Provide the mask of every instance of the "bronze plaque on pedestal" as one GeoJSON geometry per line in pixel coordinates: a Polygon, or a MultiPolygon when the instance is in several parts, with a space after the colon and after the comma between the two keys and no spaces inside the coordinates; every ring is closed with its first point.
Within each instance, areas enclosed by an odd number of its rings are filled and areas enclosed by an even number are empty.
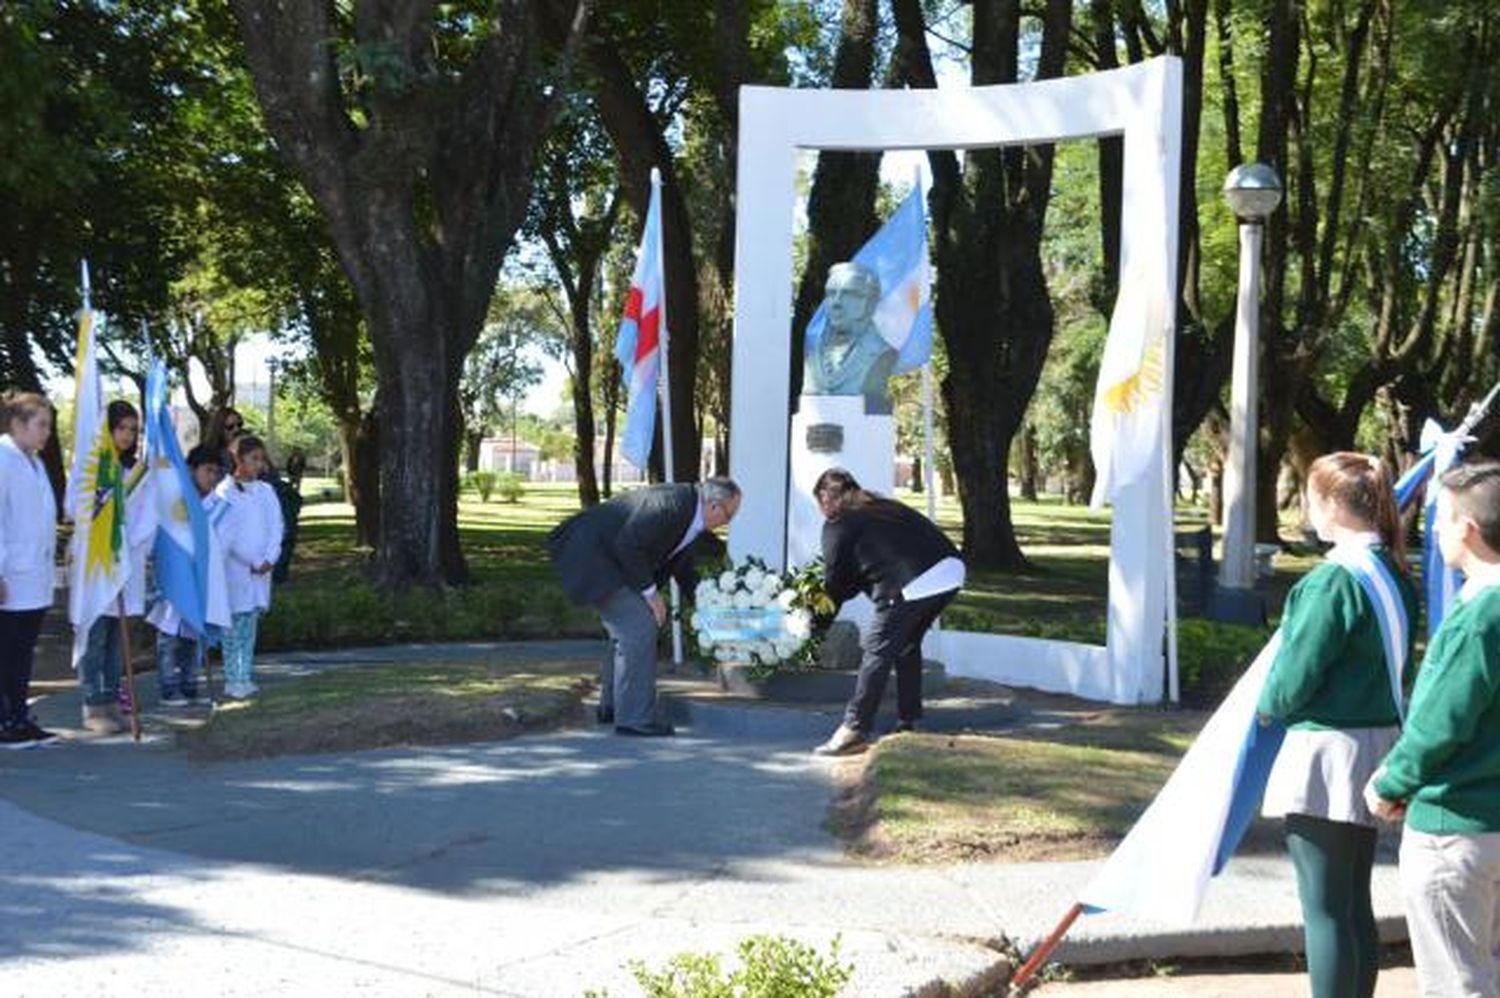
{"type": "Polygon", "coordinates": [[[822,423],[809,426],[806,432],[806,446],[809,451],[815,453],[837,453],[842,450],[843,442],[843,428],[840,424],[822,423]]]}

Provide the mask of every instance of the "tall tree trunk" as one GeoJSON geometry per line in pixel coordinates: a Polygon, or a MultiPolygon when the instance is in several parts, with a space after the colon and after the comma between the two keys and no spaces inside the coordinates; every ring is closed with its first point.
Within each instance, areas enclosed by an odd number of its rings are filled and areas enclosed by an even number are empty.
{"type": "MultiPolygon", "coordinates": [[[[934,180],[931,197],[937,276],[933,307],[951,362],[942,386],[952,458],[964,517],[963,553],[971,564],[1010,568],[1027,565],[1015,536],[1007,482],[1008,453],[1038,382],[1054,330],[1052,305],[1041,259],[1041,240],[1051,189],[1053,150],[1050,146],[969,151],[961,168],[951,151],[929,152],[934,180]]],[[[977,0],[973,5],[973,85],[1012,83],[1019,79],[1022,15],[1019,0],[977,0]]],[[[919,0],[893,0],[901,65],[910,86],[936,86],[919,0]]],[[[1073,9],[1067,0],[1046,0],[1035,77],[1043,79],[1062,75],[1073,9]]]]}
{"type": "MultiPolygon", "coordinates": [[[[593,334],[590,317],[588,296],[570,302],[570,314],[572,318],[572,350],[574,362],[574,462],[578,494],[584,508],[599,504],[600,492],[594,464],[594,451],[596,439],[596,423],[594,414],[591,377],[593,369],[593,334]]],[[[591,279],[585,287],[592,287],[591,279]]]]}
{"type": "Polygon", "coordinates": [[[1036,502],[1038,498],[1038,483],[1039,473],[1037,449],[1037,432],[1034,423],[1027,423],[1022,432],[1020,442],[1020,466],[1019,485],[1020,497],[1025,501],[1036,502]]]}
{"type": "MultiPolygon", "coordinates": [[[[381,411],[377,580],[386,587],[456,583],[467,578],[457,533],[458,385],[463,363],[480,331],[505,249],[527,212],[536,150],[548,129],[565,79],[547,79],[532,6],[509,0],[479,24],[463,65],[443,69],[436,65],[433,5],[358,4],[345,22],[329,4],[234,1],[248,64],[268,129],[324,215],[344,270],[361,304],[374,352],[381,411]],[[381,60],[359,85],[346,92],[335,55],[346,43],[353,52],[379,51],[381,60]]],[[[565,73],[583,34],[585,5],[576,5],[563,33],[561,66],[565,73]]]]}
{"type": "Polygon", "coordinates": [[[381,408],[378,395],[376,401],[360,419],[348,444],[345,456],[345,480],[349,500],[355,508],[356,539],[359,544],[373,549],[380,541],[380,486],[381,408]]]}
{"type": "Polygon", "coordinates": [[[463,432],[464,446],[464,470],[470,473],[480,471],[480,462],[481,450],[484,436],[482,432],[466,428],[463,432]]]}

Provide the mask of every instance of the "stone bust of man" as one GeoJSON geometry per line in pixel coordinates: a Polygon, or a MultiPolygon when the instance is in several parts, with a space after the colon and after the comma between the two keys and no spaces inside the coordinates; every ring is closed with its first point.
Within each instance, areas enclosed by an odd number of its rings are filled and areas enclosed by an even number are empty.
{"type": "Polygon", "coordinates": [[[809,395],[864,395],[866,413],[886,415],[893,411],[887,383],[899,355],[876,330],[873,318],[881,293],[879,277],[873,270],[858,263],[844,262],[830,267],[825,290],[824,309],[826,324],[818,343],[809,345],[804,360],[803,393],[809,395]]]}

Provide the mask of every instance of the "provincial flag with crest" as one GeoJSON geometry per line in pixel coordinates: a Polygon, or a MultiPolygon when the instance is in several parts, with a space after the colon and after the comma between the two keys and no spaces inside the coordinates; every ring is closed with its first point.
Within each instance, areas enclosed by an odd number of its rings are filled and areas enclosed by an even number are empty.
{"type": "Polygon", "coordinates": [[[131,570],[126,534],[125,507],[126,483],[105,415],[97,351],[97,319],[86,293],[80,315],[75,373],[76,383],[72,460],[67,490],[66,512],[73,522],[69,584],[69,618],[75,629],[73,659],[75,667],[87,647],[88,632],[97,618],[117,602],[131,570]]]}

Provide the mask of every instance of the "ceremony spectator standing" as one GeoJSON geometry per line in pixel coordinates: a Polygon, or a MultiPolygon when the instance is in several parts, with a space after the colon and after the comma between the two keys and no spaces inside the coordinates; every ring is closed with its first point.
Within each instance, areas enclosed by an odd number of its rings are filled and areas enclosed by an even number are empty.
{"type": "Polygon", "coordinates": [[[1344,452],[1322,456],[1310,466],[1307,485],[1309,517],[1320,539],[1334,545],[1326,560],[1306,575],[1287,595],[1281,626],[1282,642],[1256,708],[1263,718],[1283,721],[1288,729],[1267,784],[1261,814],[1283,820],[1303,913],[1307,962],[1313,998],[1369,998],[1378,976],[1379,940],[1369,887],[1377,840],[1376,821],[1362,799],[1363,786],[1397,736],[1403,674],[1413,646],[1413,624],[1418,618],[1415,590],[1404,573],[1403,537],[1389,472],[1375,457],[1344,452]],[[1360,571],[1379,574],[1389,585],[1392,610],[1405,626],[1382,621],[1382,612],[1361,578],[1360,571]],[[1404,638],[1393,663],[1383,633],[1397,625],[1404,638]]]}
{"type": "Polygon", "coordinates": [[[259,692],[253,680],[253,662],[259,616],[270,607],[272,570],[279,556],[283,533],[280,505],[272,488],[261,479],[267,463],[264,445],[256,436],[238,436],[233,445],[234,475],[219,485],[211,518],[225,551],[225,576],[231,615],[231,628],[222,641],[225,678],[225,695],[232,699],[247,699],[259,692]]]}
{"type": "Polygon", "coordinates": [[[814,496],[825,519],[822,538],[826,593],[837,607],[862,592],[872,599],[876,611],[861,633],[862,656],[854,694],[847,706],[843,722],[816,753],[835,755],[860,751],[867,745],[890,673],[896,671],[898,710],[897,730],[912,730],[922,715],[922,642],[925,634],[963,585],[967,573],[956,548],[930,520],[904,504],[864,490],[847,469],[830,468],[815,483],[814,496]]]}
{"type": "Polygon", "coordinates": [[[1494,996],[1500,993],[1500,461],[1461,465],[1442,476],[1437,508],[1437,535],[1444,562],[1464,574],[1465,584],[1427,647],[1402,733],[1366,790],[1366,801],[1377,815],[1393,820],[1405,817],[1399,867],[1411,944],[1423,996],[1494,996]]]}
{"type": "Polygon", "coordinates": [[[29,687],[36,644],[45,612],[52,604],[55,586],[56,496],[39,455],[52,433],[54,418],[50,403],[41,395],[26,393],[9,396],[0,406],[5,434],[0,437],[0,748],[26,748],[55,737],[38,726],[28,714],[29,687]]]}
{"type": "Polygon", "coordinates": [[[125,540],[131,567],[119,599],[106,606],[90,627],[85,650],[78,663],[78,679],[83,700],[83,726],[95,734],[116,734],[127,727],[117,712],[135,709],[121,681],[123,653],[122,603],[125,616],[139,617],[145,612],[146,562],[156,529],[155,505],[147,494],[152,485],[144,467],[138,464],[137,453],[140,427],[139,412],[128,402],[116,399],[106,407],[106,418],[113,445],[119,459],[127,497],[124,506],[125,540]]]}
{"type": "Polygon", "coordinates": [[[658,629],[666,620],[667,607],[658,589],[678,567],[691,559],[691,547],[700,534],[730,523],[742,500],[739,487],[729,478],[709,478],[700,485],[664,484],[635,489],[572,516],[549,534],[549,552],[565,592],[577,604],[595,606],[612,641],[611,653],[602,666],[599,717],[601,723],[614,723],[617,734],[637,736],[671,736],[675,731],[656,717],[655,683],[658,629]]]}
{"type": "MultiPolygon", "coordinates": [[[[166,707],[185,707],[195,703],[198,693],[196,668],[199,652],[198,640],[183,635],[183,622],[175,607],[167,599],[159,599],[153,606],[148,620],[157,630],[155,655],[161,704],[166,707]]],[[[223,477],[217,451],[206,445],[199,445],[190,451],[186,458],[197,494],[207,510],[215,503],[213,494],[223,477]]],[[[219,545],[211,544],[203,556],[217,557],[221,550],[219,545]]]]}

